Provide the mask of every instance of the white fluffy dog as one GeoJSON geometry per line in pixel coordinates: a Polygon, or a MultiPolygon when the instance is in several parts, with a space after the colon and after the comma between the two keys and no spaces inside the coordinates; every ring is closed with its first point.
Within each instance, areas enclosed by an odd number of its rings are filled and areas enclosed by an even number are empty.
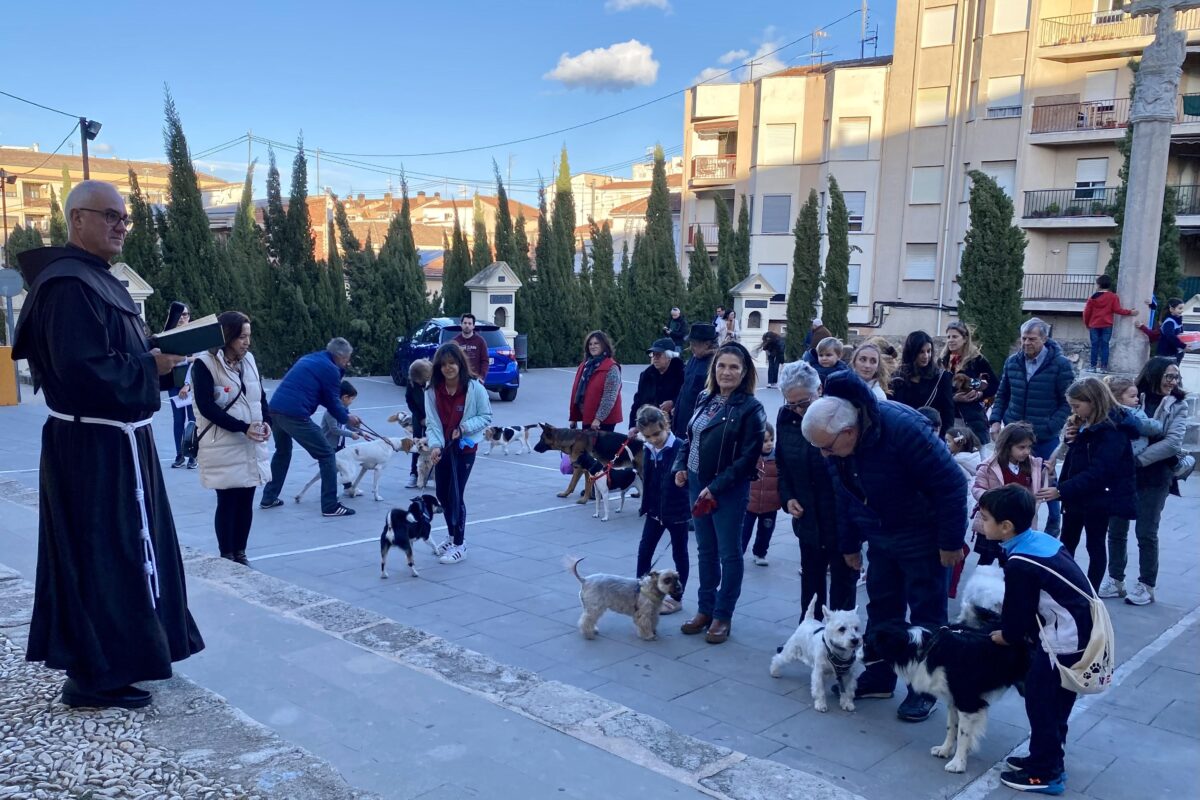
{"type": "Polygon", "coordinates": [[[987,632],[998,629],[1004,596],[1004,572],[998,563],[991,564],[977,566],[966,583],[962,592],[960,612],[957,621],[964,626],[987,632]]]}
{"type": "Polygon", "coordinates": [[[828,711],[826,688],[830,678],[836,678],[840,688],[840,707],[846,711],[855,711],[854,698],[857,681],[856,664],[861,661],[862,625],[856,610],[833,611],[822,606],[824,622],[817,620],[815,614],[817,599],[814,595],[799,626],[771,662],[770,674],[778,679],[786,663],[800,660],[812,667],[810,688],[815,709],[820,712],[828,711]]]}
{"type": "MultiPolygon", "coordinates": [[[[382,473],[393,456],[400,452],[410,452],[415,444],[411,438],[387,437],[349,444],[336,454],[336,460],[339,482],[344,485],[350,483],[345,495],[352,497],[361,496],[362,492],[358,490],[358,485],[367,472],[373,472],[373,496],[376,501],[384,501],[379,489],[382,473]]],[[[311,479],[295,496],[295,502],[299,502],[306,491],[320,479],[319,473],[311,479]]]]}

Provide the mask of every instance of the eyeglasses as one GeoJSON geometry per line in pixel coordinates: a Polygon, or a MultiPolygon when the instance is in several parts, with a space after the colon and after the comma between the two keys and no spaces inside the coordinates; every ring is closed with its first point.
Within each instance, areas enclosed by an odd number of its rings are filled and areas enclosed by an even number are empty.
{"type": "Polygon", "coordinates": [[[1168,373],[1163,376],[1163,382],[1176,382],[1176,383],[1181,381],[1181,374],[1176,374],[1168,373]]]}
{"type": "Polygon", "coordinates": [[[132,221],[129,214],[120,214],[113,210],[103,210],[88,208],[79,208],[78,210],[91,212],[103,215],[107,226],[115,227],[119,221],[127,227],[131,227],[132,221]]]}
{"type": "Polygon", "coordinates": [[[812,396],[804,400],[784,404],[784,407],[790,410],[796,410],[805,409],[812,405],[815,400],[812,396]]]}
{"type": "Polygon", "coordinates": [[[826,446],[822,446],[818,448],[823,456],[829,456],[834,455],[833,449],[842,435],[847,432],[845,428],[837,433],[831,442],[826,446]]]}

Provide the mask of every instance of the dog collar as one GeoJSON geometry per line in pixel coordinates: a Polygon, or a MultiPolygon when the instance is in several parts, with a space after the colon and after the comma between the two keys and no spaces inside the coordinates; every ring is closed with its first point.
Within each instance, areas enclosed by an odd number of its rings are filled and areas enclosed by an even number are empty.
{"type": "MultiPolygon", "coordinates": [[[[827,656],[834,669],[835,673],[839,678],[849,672],[856,660],[856,654],[852,651],[849,656],[843,656],[831,648],[826,638],[822,635],[822,641],[826,650],[827,656]]],[[[819,633],[826,629],[822,627],[815,632],[819,633]]]]}

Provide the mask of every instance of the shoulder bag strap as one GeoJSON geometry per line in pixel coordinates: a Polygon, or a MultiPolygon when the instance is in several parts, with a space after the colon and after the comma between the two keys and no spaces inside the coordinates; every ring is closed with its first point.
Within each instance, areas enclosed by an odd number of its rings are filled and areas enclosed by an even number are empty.
{"type": "MultiPolygon", "coordinates": [[[[238,371],[239,383],[239,387],[238,391],[230,402],[222,408],[222,412],[228,412],[231,407],[235,404],[244,392],[245,388],[245,383],[241,371],[238,371]]],[[[211,421],[199,435],[196,439],[201,440],[216,423],[211,421]]]]}
{"type": "Polygon", "coordinates": [[[1099,599],[1094,594],[1090,594],[1082,590],[1072,582],[1068,580],[1057,571],[1041,563],[1019,555],[1009,556],[1009,560],[1018,560],[1035,565],[1050,573],[1090,601],[1099,599]]]}
{"type": "Polygon", "coordinates": [[[921,407],[931,407],[940,386],[941,378],[948,372],[943,369],[940,372],[932,392],[926,403],[921,407]]]}

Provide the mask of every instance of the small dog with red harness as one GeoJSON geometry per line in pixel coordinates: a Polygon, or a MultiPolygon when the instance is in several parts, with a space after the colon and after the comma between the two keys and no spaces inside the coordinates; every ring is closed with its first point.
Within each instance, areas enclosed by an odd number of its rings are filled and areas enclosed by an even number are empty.
{"type": "Polygon", "coordinates": [[[575,466],[583,470],[596,501],[596,510],[593,516],[607,522],[609,518],[609,496],[614,493],[620,493],[620,505],[616,510],[619,514],[623,509],[627,492],[636,487],[639,496],[642,489],[642,480],[637,470],[632,467],[615,467],[610,464],[604,464],[589,453],[584,452],[575,460],[575,466]]]}

